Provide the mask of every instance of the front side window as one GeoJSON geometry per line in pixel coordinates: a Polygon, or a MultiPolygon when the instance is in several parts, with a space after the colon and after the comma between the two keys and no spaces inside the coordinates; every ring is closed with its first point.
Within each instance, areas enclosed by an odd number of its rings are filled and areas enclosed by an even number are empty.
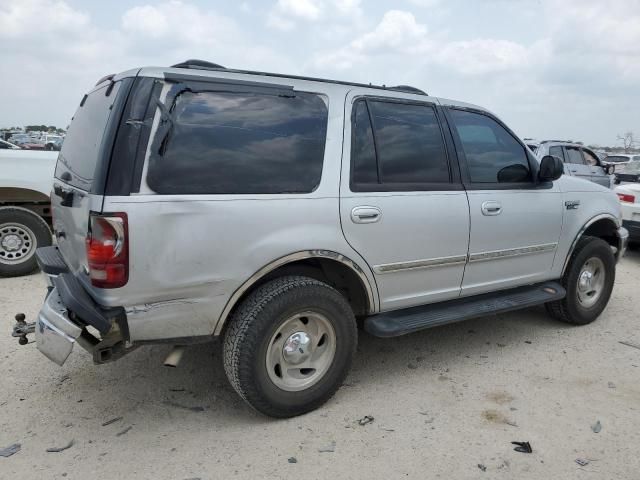
{"type": "Polygon", "coordinates": [[[575,147],[564,147],[567,154],[567,163],[574,164],[578,164],[582,165],[586,163],[585,162],[581,152],[579,148],[575,147]]]}
{"type": "Polygon", "coordinates": [[[525,148],[501,125],[489,116],[474,112],[452,109],[450,112],[463,148],[467,163],[471,183],[518,183],[531,181],[531,172],[525,148]]]}
{"type": "Polygon", "coordinates": [[[370,191],[376,188],[376,184],[383,190],[406,189],[413,185],[417,191],[421,189],[420,185],[446,183],[450,182],[450,177],[447,154],[441,129],[434,107],[426,105],[390,102],[364,99],[355,103],[353,120],[352,167],[351,186],[355,191],[364,186],[370,191]]]}
{"type": "Polygon", "coordinates": [[[328,119],[328,109],[323,99],[317,94],[297,92],[289,96],[268,93],[205,91],[201,92],[185,91],[177,96],[170,110],[169,126],[159,133],[149,160],[147,183],[156,193],[171,194],[275,194],[312,192],[319,184],[322,171],[328,119]]]}
{"type": "Polygon", "coordinates": [[[599,164],[597,157],[593,154],[587,150],[582,150],[586,164],[592,166],[598,166],[599,164]]]}
{"type": "Polygon", "coordinates": [[[551,146],[553,147],[549,147],[549,155],[558,157],[559,158],[564,161],[563,148],[560,146],[551,146]]]}

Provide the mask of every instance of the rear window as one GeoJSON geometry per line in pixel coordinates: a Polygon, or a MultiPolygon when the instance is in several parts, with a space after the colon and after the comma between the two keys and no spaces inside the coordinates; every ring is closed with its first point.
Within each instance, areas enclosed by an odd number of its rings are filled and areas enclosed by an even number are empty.
{"type": "Polygon", "coordinates": [[[317,94],[297,92],[291,96],[268,93],[196,92],[186,91],[179,95],[172,107],[169,127],[159,130],[149,161],[146,184],[155,192],[163,194],[263,194],[310,193],[317,187],[321,177],[327,129],[328,110],[324,100],[317,94]]]}
{"type": "Polygon", "coordinates": [[[83,190],[90,191],[92,186],[98,160],[101,154],[101,145],[113,106],[122,82],[116,82],[93,91],[84,98],[73,117],[59,155],[54,177],[83,190]]]}

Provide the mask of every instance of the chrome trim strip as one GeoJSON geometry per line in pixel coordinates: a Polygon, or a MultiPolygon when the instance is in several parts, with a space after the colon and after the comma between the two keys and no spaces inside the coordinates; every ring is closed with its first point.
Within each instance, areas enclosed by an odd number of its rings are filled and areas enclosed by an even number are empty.
{"type": "Polygon", "coordinates": [[[469,255],[469,263],[506,258],[534,254],[552,251],[556,249],[558,244],[556,243],[551,243],[536,245],[525,247],[483,252],[475,253],[469,255]]]}
{"type": "Polygon", "coordinates": [[[619,231],[621,224],[621,220],[611,214],[603,213],[593,217],[583,225],[576,235],[570,247],[564,262],[562,271],[562,275],[564,275],[570,259],[579,240],[587,229],[596,222],[600,220],[607,219],[613,221],[616,228],[616,234],[618,237],[619,246],[618,251],[620,252],[625,241],[621,237],[619,231]]]}
{"type": "Polygon", "coordinates": [[[361,281],[365,289],[369,305],[368,312],[370,314],[376,312],[376,307],[374,291],[365,273],[360,266],[344,255],[328,250],[307,250],[290,254],[275,260],[263,267],[242,284],[233,294],[228,301],[217,322],[213,335],[216,336],[220,334],[229,314],[238,301],[247,290],[265,275],[283,265],[297,261],[312,258],[325,258],[337,261],[347,266],[357,274],[361,281]]]}
{"type": "Polygon", "coordinates": [[[443,257],[428,259],[424,259],[412,261],[400,262],[377,265],[373,267],[374,272],[380,274],[402,271],[420,269],[457,265],[466,263],[467,257],[466,255],[459,255],[455,256],[443,257]]]}

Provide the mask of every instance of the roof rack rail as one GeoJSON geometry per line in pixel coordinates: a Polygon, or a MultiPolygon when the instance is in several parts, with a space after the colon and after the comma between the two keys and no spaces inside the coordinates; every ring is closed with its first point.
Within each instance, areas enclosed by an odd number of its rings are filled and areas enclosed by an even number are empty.
{"type": "Polygon", "coordinates": [[[171,66],[171,68],[185,68],[206,69],[224,69],[226,68],[218,64],[202,60],[196,59],[190,59],[171,66]]]}
{"type": "Polygon", "coordinates": [[[403,92],[407,93],[418,94],[428,96],[428,94],[422,90],[418,88],[412,86],[406,85],[398,85],[396,86],[388,87],[389,90],[391,90],[403,92]]]}
{"type": "Polygon", "coordinates": [[[388,87],[384,85],[365,84],[361,83],[304,76],[283,74],[266,72],[227,68],[217,64],[202,60],[194,59],[190,59],[171,66],[171,68],[181,68],[207,70],[222,70],[226,72],[244,74],[301,80],[329,83],[343,85],[369,88],[389,91],[390,90],[413,94],[418,94],[428,96],[427,93],[415,87],[402,85],[393,87],[388,87]]]}
{"type": "Polygon", "coordinates": [[[110,74],[105,76],[104,76],[97,81],[95,85],[96,86],[106,81],[111,81],[115,76],[115,74],[110,74]]]}

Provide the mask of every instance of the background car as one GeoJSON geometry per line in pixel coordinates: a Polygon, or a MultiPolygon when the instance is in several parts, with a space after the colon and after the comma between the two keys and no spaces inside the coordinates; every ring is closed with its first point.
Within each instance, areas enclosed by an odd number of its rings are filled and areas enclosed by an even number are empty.
{"type": "Polygon", "coordinates": [[[606,156],[603,161],[606,164],[615,165],[616,172],[621,172],[625,170],[626,166],[630,161],[635,160],[640,160],[640,155],[636,154],[615,154],[606,156]]]}
{"type": "Polygon", "coordinates": [[[19,146],[4,140],[0,140],[0,149],[13,150],[19,150],[20,148],[19,146]]]}
{"type": "Polygon", "coordinates": [[[615,173],[615,178],[614,182],[617,184],[624,182],[630,182],[635,183],[639,182],[640,174],[640,155],[634,156],[637,158],[625,164],[624,170],[619,172],[617,170],[615,173]]]}
{"type": "Polygon", "coordinates": [[[592,150],[580,144],[573,143],[554,140],[546,140],[539,143],[536,153],[537,158],[542,159],[545,155],[550,155],[558,157],[564,162],[565,168],[565,174],[588,180],[606,187],[611,188],[613,180],[609,173],[613,171],[613,168],[603,162],[592,150]]]}
{"type": "Polygon", "coordinates": [[[623,226],[629,231],[629,246],[636,248],[640,243],[640,183],[627,183],[616,187],[614,190],[620,200],[623,222],[623,226]]]}

